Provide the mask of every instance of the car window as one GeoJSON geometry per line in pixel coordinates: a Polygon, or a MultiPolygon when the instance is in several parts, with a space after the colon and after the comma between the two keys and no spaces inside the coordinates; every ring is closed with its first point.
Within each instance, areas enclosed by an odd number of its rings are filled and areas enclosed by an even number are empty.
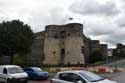
{"type": "Polygon", "coordinates": [[[89,81],[91,82],[95,82],[105,79],[91,72],[85,71],[83,72],[78,73],[89,81]]]}
{"type": "Polygon", "coordinates": [[[11,67],[9,68],[8,69],[8,73],[13,74],[18,73],[22,73],[23,72],[22,68],[18,67],[11,67]]]}
{"type": "Polygon", "coordinates": [[[59,79],[66,81],[67,81],[71,82],[72,80],[71,74],[69,73],[62,73],[60,74],[59,75],[59,79]]]}
{"type": "Polygon", "coordinates": [[[33,71],[31,69],[27,68],[23,70],[27,71],[33,71]]]}
{"type": "Polygon", "coordinates": [[[78,81],[82,81],[82,83],[86,83],[86,81],[76,74],[72,73],[63,73],[59,75],[59,79],[66,81],[73,82],[73,83],[77,83],[78,81]]]}
{"type": "Polygon", "coordinates": [[[77,83],[78,81],[82,81],[82,83],[86,83],[86,81],[78,75],[73,73],[72,74],[72,82],[77,83]]]}
{"type": "Polygon", "coordinates": [[[42,72],[42,70],[41,69],[36,67],[32,67],[32,70],[35,72],[42,72]]]}

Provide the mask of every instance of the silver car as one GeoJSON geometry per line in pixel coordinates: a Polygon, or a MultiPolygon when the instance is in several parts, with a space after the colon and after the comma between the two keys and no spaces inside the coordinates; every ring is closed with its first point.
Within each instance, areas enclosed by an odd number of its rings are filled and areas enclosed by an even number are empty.
{"type": "Polygon", "coordinates": [[[54,77],[56,78],[54,78],[49,82],[52,83],[117,83],[117,82],[109,80],[110,79],[104,79],[104,78],[93,73],[88,71],[77,70],[74,70],[70,71],[65,71],[57,73],[58,74],[54,77]]]}

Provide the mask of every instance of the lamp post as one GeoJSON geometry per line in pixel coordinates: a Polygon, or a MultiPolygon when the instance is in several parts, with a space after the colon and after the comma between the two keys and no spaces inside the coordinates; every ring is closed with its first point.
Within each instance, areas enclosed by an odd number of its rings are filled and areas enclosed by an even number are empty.
{"type": "Polygon", "coordinates": [[[121,52],[118,48],[117,51],[117,55],[115,57],[115,69],[117,72],[118,68],[117,59],[121,52]]]}

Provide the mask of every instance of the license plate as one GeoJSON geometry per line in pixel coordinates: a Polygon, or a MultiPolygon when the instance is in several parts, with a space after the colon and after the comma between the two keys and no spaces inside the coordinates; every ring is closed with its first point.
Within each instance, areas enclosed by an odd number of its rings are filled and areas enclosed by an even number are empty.
{"type": "Polygon", "coordinates": [[[24,81],[26,79],[20,79],[20,81],[24,81]]]}

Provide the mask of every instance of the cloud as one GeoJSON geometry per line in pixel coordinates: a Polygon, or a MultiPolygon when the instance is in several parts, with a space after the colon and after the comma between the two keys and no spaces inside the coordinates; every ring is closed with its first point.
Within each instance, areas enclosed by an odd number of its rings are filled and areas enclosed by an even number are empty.
{"type": "Polygon", "coordinates": [[[113,16],[119,14],[120,11],[118,9],[116,4],[114,0],[110,1],[107,2],[102,4],[103,3],[100,3],[95,0],[78,0],[76,1],[71,5],[69,9],[73,12],[81,14],[91,14],[89,15],[94,14],[98,15],[113,16]]]}
{"type": "Polygon", "coordinates": [[[60,25],[65,23],[68,19],[69,16],[67,12],[62,12],[65,11],[64,9],[60,8],[54,8],[50,11],[49,11],[45,14],[44,14],[41,12],[33,14],[31,15],[36,17],[34,17],[29,19],[30,20],[28,24],[31,24],[33,28],[34,32],[38,32],[39,31],[44,30],[45,26],[48,25],[52,24],[56,24],[60,25]],[[34,24],[35,22],[35,26],[34,24]]]}
{"type": "Polygon", "coordinates": [[[86,18],[88,17],[84,18],[86,20],[85,24],[84,29],[85,34],[92,39],[96,40],[100,40],[103,44],[104,42],[110,46],[108,47],[114,47],[114,45],[116,45],[118,43],[124,43],[125,41],[124,42],[125,32],[125,28],[118,27],[120,26],[117,24],[118,22],[113,20],[112,18],[99,18],[95,17],[88,20],[90,17],[86,18]],[[96,18],[98,19],[95,19],[96,18]]]}
{"type": "Polygon", "coordinates": [[[65,22],[66,20],[67,22],[68,16],[68,6],[71,4],[72,0],[53,0],[55,1],[49,0],[10,0],[12,1],[8,0],[0,0],[0,22],[4,21],[2,20],[7,20],[20,19],[20,20],[25,22],[26,23],[30,24],[32,29],[33,29],[34,32],[38,32],[39,31],[44,30],[44,26],[50,24],[60,24],[65,22]]]}
{"type": "Polygon", "coordinates": [[[113,23],[111,19],[113,18],[109,19],[98,18],[94,17],[96,18],[92,18],[88,20],[89,19],[85,19],[86,21],[85,28],[84,26],[85,34],[88,35],[98,36],[103,35],[108,35],[115,32],[113,31],[116,30],[118,28],[116,24],[114,24],[114,21],[113,23]]]}
{"type": "Polygon", "coordinates": [[[123,15],[119,17],[116,21],[119,27],[125,27],[125,15],[123,15]]]}
{"type": "Polygon", "coordinates": [[[25,23],[29,24],[34,32],[38,32],[44,30],[45,26],[45,25],[52,24],[67,24],[68,22],[78,22],[83,23],[84,27],[84,31],[83,31],[87,37],[91,37],[92,39],[96,39],[102,41],[100,42],[105,42],[109,44],[110,45],[114,45],[117,43],[121,42],[125,42],[124,40],[125,34],[124,35],[125,30],[124,28],[125,24],[124,21],[125,23],[124,17],[125,19],[124,12],[124,4],[117,1],[118,3],[114,2],[117,0],[107,0],[104,2],[102,2],[106,0],[54,0],[55,1],[51,0],[0,0],[0,22],[2,22],[4,20],[8,20],[19,19],[25,23]],[[123,5],[122,9],[118,8],[118,4],[122,4],[123,5]],[[74,19],[71,21],[69,20],[70,16],[71,17],[74,19]],[[120,17],[117,15],[121,14],[121,16],[120,17]],[[117,19],[117,20],[114,19],[118,18],[117,19]]]}

